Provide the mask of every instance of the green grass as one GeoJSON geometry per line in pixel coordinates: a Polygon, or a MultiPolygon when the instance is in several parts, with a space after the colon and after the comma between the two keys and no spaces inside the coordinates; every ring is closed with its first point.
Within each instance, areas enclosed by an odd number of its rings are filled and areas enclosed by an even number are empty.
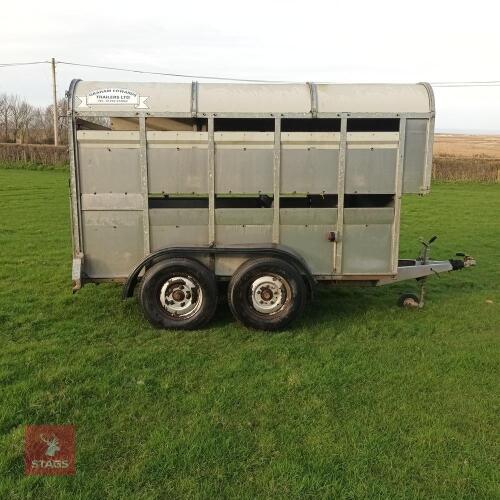
{"type": "Polygon", "coordinates": [[[208,329],[186,333],[154,331],[143,318],[134,299],[122,302],[119,285],[89,285],[72,296],[67,172],[45,171],[0,170],[0,498],[369,498],[499,498],[500,306],[500,185],[438,184],[428,198],[406,197],[403,208],[401,255],[412,257],[417,253],[417,236],[439,235],[433,256],[449,259],[455,251],[466,250],[478,259],[478,267],[429,280],[427,307],[421,311],[400,310],[395,304],[399,292],[415,289],[414,283],[369,289],[324,289],[292,330],[274,334],[251,331],[236,324],[224,305],[208,329]],[[26,424],[72,424],[77,426],[77,474],[73,477],[24,477],[23,472],[23,437],[26,424]]]}
{"type": "Polygon", "coordinates": [[[40,163],[27,161],[0,161],[0,168],[5,169],[28,170],[46,171],[59,170],[68,170],[69,168],[68,164],[62,163],[48,165],[40,163]]]}

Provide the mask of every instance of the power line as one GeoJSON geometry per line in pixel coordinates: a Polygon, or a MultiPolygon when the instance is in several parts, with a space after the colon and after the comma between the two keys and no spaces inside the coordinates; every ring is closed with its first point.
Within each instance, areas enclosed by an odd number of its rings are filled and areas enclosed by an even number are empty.
{"type": "Polygon", "coordinates": [[[500,82],[493,83],[485,82],[473,82],[469,83],[463,82],[465,83],[457,83],[441,84],[431,83],[431,86],[435,88],[462,88],[475,87],[473,88],[482,87],[500,87],[500,82]]]}
{"type": "MultiPolygon", "coordinates": [[[[249,82],[260,83],[295,83],[290,81],[267,80],[263,79],[246,79],[230,77],[182,74],[159,72],[154,72],[141,70],[93,65],[76,63],[61,61],[57,61],[57,63],[62,64],[95,68],[146,74],[188,78],[195,79],[207,79],[227,81],[249,82]]],[[[486,81],[482,82],[437,82],[431,83],[432,86],[447,87],[484,86],[500,86],[500,81],[486,81]]]]}
{"type": "MultiPolygon", "coordinates": [[[[199,79],[255,83],[296,83],[298,82],[261,79],[250,79],[209,75],[199,75],[165,72],[159,72],[128,68],[87,64],[64,61],[56,61],[57,64],[61,64],[73,66],[84,67],[134,73],[174,77],[180,78],[199,79]]],[[[455,81],[431,82],[430,84],[436,88],[457,88],[480,87],[500,87],[500,80],[490,80],[488,81],[455,81]]],[[[48,64],[52,61],[33,61],[30,62],[0,63],[0,67],[24,66],[29,65],[48,64]]]]}
{"type": "Polygon", "coordinates": [[[433,82],[434,85],[442,85],[469,84],[500,84],[500,81],[496,80],[492,80],[488,81],[451,81],[437,82],[433,82]]]}
{"type": "Polygon", "coordinates": [[[131,72],[135,73],[156,75],[187,78],[193,79],[206,79],[228,81],[263,83],[291,83],[289,82],[272,80],[258,79],[248,79],[229,77],[202,75],[197,75],[161,72],[155,72],[135,69],[104,66],[85,64],[76,63],[64,61],[57,61],[58,64],[61,64],[86,67],[119,71],[131,72]]]}
{"type": "Polygon", "coordinates": [[[5,63],[0,63],[0,67],[20,66],[30,65],[34,65],[41,64],[50,63],[50,61],[34,61],[32,62],[25,62],[5,63]]]}

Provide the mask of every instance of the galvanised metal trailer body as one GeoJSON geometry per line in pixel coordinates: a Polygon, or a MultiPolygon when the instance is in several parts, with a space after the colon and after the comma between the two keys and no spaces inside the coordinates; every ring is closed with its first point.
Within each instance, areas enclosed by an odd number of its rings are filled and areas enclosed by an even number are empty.
{"type": "Polygon", "coordinates": [[[139,298],[149,320],[162,327],[194,328],[209,320],[216,306],[217,281],[229,281],[229,304],[236,317],[247,325],[270,329],[281,328],[298,315],[316,282],[383,284],[470,265],[471,259],[459,261],[398,260],[401,195],[408,193],[427,194],[430,188],[435,101],[429,84],[404,85],[250,84],[201,84],[90,82],[74,80],[68,93],[70,123],[71,187],[73,242],[73,289],[78,290],[85,282],[125,281],[124,296],[131,296],[140,281],[139,298]]]}

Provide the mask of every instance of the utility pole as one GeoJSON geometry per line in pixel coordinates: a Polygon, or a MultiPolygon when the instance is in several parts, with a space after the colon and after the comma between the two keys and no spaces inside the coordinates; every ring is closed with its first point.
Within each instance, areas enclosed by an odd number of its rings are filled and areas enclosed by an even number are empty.
{"type": "Polygon", "coordinates": [[[54,145],[57,146],[59,142],[58,139],[58,117],[57,100],[56,77],[56,65],[55,58],[51,58],[52,78],[53,100],[53,117],[54,139],[54,145]]]}

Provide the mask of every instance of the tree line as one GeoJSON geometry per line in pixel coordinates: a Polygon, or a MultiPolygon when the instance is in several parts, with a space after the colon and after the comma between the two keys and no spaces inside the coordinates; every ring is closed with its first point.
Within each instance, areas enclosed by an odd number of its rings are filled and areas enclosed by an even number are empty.
{"type": "MultiPolygon", "coordinates": [[[[29,103],[24,99],[16,95],[4,93],[0,95],[0,142],[9,143],[34,144],[54,144],[53,114],[53,105],[45,106],[35,106],[29,103]]],[[[67,143],[67,103],[66,99],[60,99],[57,104],[57,121],[59,141],[62,145],[67,143]]]]}

